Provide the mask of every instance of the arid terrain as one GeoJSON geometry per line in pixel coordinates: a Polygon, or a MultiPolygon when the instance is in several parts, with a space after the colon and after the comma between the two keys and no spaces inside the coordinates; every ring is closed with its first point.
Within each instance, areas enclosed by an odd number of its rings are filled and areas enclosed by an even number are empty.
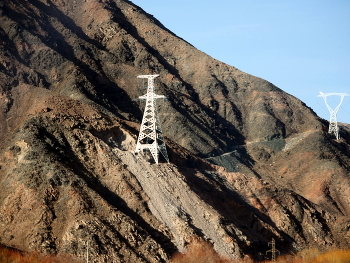
{"type": "Polygon", "coordinates": [[[250,75],[209,56],[168,30],[155,18],[128,0],[2,0],[0,7],[0,244],[23,251],[66,256],[84,260],[88,249],[90,262],[166,262],[177,252],[183,252],[194,237],[199,237],[211,244],[217,253],[231,259],[248,257],[264,261],[270,240],[275,239],[277,248],[285,255],[308,249],[350,248],[350,131],[346,124],[340,126],[340,140],[328,133],[328,122],[320,118],[304,103],[266,80],[250,75]],[[137,75],[160,74],[155,82],[157,94],[165,95],[168,100],[158,100],[158,111],[167,147],[170,163],[163,159],[156,165],[147,154],[134,154],[145,103],[136,99],[145,93],[145,84],[137,75]]]}

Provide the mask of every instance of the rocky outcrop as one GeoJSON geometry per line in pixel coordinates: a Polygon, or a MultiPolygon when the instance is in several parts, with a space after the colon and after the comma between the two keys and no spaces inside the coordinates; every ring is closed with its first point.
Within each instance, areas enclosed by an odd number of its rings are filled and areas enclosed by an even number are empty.
{"type": "Polygon", "coordinates": [[[342,139],[337,141],[327,133],[327,123],[300,101],[268,82],[220,62],[201,52],[168,30],[157,20],[129,1],[120,0],[102,1],[93,0],[81,1],[56,0],[5,1],[1,5],[0,30],[1,41],[0,46],[0,144],[0,243],[26,251],[39,251],[45,254],[71,254],[83,260],[88,245],[92,262],[164,262],[175,252],[183,249],[194,235],[210,241],[219,253],[234,258],[248,254],[257,259],[263,259],[269,241],[274,238],[283,253],[314,246],[327,248],[349,246],[350,234],[349,130],[341,128],[342,139]],[[171,163],[152,164],[144,154],[135,155],[134,150],[143,108],[141,102],[132,101],[144,92],[142,80],[136,79],[137,74],[161,74],[156,80],[157,93],[166,95],[168,101],[160,103],[159,111],[171,163]]]}

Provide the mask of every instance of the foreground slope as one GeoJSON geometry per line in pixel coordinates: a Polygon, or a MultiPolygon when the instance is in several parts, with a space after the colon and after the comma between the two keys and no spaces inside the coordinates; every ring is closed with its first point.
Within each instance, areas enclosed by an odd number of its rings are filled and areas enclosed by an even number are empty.
{"type": "Polygon", "coordinates": [[[88,241],[92,261],[109,262],[116,260],[127,262],[165,262],[175,251],[183,249],[192,236],[199,236],[211,241],[218,252],[232,258],[248,254],[256,258],[262,258],[272,237],[276,239],[283,253],[311,246],[346,247],[350,243],[349,131],[342,129],[340,142],[327,134],[327,123],[319,118],[300,101],[269,83],[209,57],[169,31],[159,22],[129,1],[91,1],[46,0],[18,1],[5,1],[1,8],[0,35],[1,134],[0,209],[0,243],[24,250],[35,250],[44,253],[70,253],[83,259],[88,241]],[[157,93],[166,95],[169,100],[161,103],[159,110],[163,129],[166,136],[171,164],[152,165],[142,156],[133,153],[143,105],[132,100],[144,93],[142,81],[136,79],[137,74],[161,74],[157,81],[157,93]]]}

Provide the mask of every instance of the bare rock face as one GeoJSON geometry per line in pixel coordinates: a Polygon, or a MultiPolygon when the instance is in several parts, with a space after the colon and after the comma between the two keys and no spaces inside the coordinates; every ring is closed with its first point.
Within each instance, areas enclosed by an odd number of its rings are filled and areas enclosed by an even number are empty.
{"type": "Polygon", "coordinates": [[[340,131],[342,139],[338,141],[327,133],[327,123],[300,101],[265,80],[252,76],[212,58],[198,50],[168,30],[157,20],[129,1],[123,0],[30,0],[5,0],[0,3],[0,154],[0,243],[26,251],[38,251],[44,254],[70,254],[83,260],[88,247],[91,262],[166,262],[175,251],[182,251],[194,235],[210,241],[218,253],[235,258],[247,255],[262,260],[272,238],[276,239],[280,252],[287,253],[309,247],[348,247],[350,243],[350,134],[345,125],[340,131]],[[133,100],[144,93],[142,80],[136,79],[137,74],[161,74],[156,80],[157,93],[165,95],[169,100],[159,104],[159,111],[171,163],[152,164],[143,154],[135,155],[134,151],[144,105],[133,100]]]}

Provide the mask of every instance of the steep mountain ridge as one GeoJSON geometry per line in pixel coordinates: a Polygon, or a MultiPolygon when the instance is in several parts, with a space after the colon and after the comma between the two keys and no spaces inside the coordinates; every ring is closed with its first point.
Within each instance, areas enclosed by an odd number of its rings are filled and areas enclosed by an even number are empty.
{"type": "Polygon", "coordinates": [[[316,116],[310,108],[265,80],[252,76],[208,56],[166,29],[160,22],[129,1],[14,0],[2,2],[0,22],[0,85],[1,89],[0,172],[0,243],[26,251],[39,251],[43,253],[69,253],[83,259],[88,240],[91,261],[96,262],[165,262],[175,251],[183,249],[192,236],[199,236],[210,241],[218,252],[230,257],[239,257],[247,254],[261,260],[272,237],[276,239],[283,253],[314,246],[329,247],[347,247],[350,241],[350,177],[350,133],[345,129],[341,130],[342,139],[337,141],[327,133],[327,123],[316,116]],[[144,105],[132,100],[145,92],[137,74],[161,74],[156,80],[157,93],[166,95],[169,100],[158,104],[171,164],[150,164],[145,156],[133,153],[144,105]]]}

